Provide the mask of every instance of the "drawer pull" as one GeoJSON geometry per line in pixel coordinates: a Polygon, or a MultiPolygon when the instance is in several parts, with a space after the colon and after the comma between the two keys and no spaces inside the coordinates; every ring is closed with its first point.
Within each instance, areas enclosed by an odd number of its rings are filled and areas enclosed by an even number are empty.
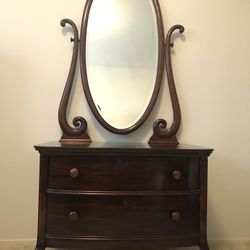
{"type": "Polygon", "coordinates": [[[79,170],[75,168],[72,168],[70,171],[70,176],[73,178],[77,178],[79,175],[79,170]]]}
{"type": "Polygon", "coordinates": [[[179,212],[175,211],[171,213],[171,219],[174,221],[180,221],[181,219],[181,214],[179,212]]]}
{"type": "Polygon", "coordinates": [[[182,177],[182,172],[179,170],[175,170],[172,174],[173,179],[178,180],[180,180],[182,177]]]}
{"type": "Polygon", "coordinates": [[[79,216],[77,212],[73,211],[69,213],[68,216],[69,220],[74,221],[78,220],[79,218],[79,216]]]}

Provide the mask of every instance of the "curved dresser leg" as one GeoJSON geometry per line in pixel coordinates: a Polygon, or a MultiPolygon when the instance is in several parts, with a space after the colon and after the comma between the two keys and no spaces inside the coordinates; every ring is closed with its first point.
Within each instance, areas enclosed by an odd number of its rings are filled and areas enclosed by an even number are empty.
{"type": "Polygon", "coordinates": [[[45,250],[45,247],[37,246],[36,246],[35,250],[45,250]]]}
{"type": "Polygon", "coordinates": [[[209,246],[208,245],[207,240],[202,240],[200,243],[200,250],[209,250],[209,246]]]}

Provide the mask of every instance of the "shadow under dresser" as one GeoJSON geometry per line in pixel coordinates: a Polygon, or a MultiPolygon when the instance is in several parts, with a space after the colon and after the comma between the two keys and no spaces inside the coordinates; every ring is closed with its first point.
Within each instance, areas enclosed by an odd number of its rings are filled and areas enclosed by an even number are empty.
{"type": "Polygon", "coordinates": [[[88,145],[62,145],[57,142],[40,145],[35,147],[40,153],[39,219],[37,249],[44,249],[48,247],[78,248],[89,250],[108,250],[112,249],[127,250],[164,250],[169,247],[198,245],[202,249],[208,249],[206,237],[207,191],[207,158],[213,150],[186,145],[171,146],[127,143],[92,143],[88,145]]]}

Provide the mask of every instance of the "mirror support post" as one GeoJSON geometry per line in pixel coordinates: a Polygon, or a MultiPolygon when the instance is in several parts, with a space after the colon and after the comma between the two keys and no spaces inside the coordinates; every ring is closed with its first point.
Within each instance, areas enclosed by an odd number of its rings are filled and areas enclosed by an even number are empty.
{"type": "Polygon", "coordinates": [[[87,129],[87,124],[86,120],[82,117],[78,116],[73,119],[73,123],[74,127],[70,126],[67,120],[67,109],[72,88],[74,80],[78,56],[79,38],[77,27],[73,21],[69,19],[63,19],[60,24],[63,28],[67,23],[73,28],[74,38],[71,38],[71,40],[74,44],[72,59],[68,76],[66,83],[61,100],[58,112],[58,118],[60,126],[63,132],[63,134],[61,138],[60,143],[68,143],[72,144],[81,143],[90,143],[91,140],[86,131],[87,129]]]}
{"type": "Polygon", "coordinates": [[[179,143],[176,137],[176,133],[178,132],[181,122],[181,111],[177,93],[174,80],[171,59],[171,47],[173,47],[173,43],[171,42],[172,34],[178,29],[179,33],[183,33],[185,29],[182,25],[174,25],[169,31],[167,35],[165,44],[166,54],[166,66],[168,83],[171,100],[173,111],[173,121],[170,127],[168,129],[167,126],[167,121],[164,119],[157,119],[153,125],[153,136],[149,139],[149,144],[155,144],[159,143],[172,144],[176,145],[179,144],[179,143]]]}

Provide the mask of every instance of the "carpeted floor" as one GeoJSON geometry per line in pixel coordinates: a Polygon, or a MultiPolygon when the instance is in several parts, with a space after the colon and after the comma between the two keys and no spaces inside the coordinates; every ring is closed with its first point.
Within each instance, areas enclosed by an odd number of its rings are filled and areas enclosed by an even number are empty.
{"type": "MultiPolygon", "coordinates": [[[[210,250],[250,250],[250,240],[240,240],[242,241],[237,240],[233,241],[234,240],[220,241],[222,240],[219,241],[215,240],[217,241],[212,241],[209,243],[210,247],[210,250]]],[[[35,248],[35,243],[33,242],[20,242],[14,241],[10,242],[4,241],[0,241],[0,250],[34,250],[35,248]]],[[[199,250],[199,248],[197,247],[189,247],[187,248],[179,248],[171,249],[171,250],[199,250]]],[[[57,250],[53,248],[51,248],[46,248],[46,250],[57,250]]],[[[68,250],[66,249],[59,249],[62,250],[68,250]]],[[[165,250],[170,250],[169,248],[165,250]]]]}

